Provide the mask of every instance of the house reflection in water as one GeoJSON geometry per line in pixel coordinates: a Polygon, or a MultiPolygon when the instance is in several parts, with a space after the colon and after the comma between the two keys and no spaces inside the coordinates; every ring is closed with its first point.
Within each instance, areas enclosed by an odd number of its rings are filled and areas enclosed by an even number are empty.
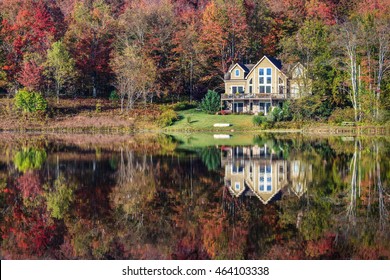
{"type": "Polygon", "coordinates": [[[274,199],[278,199],[282,193],[293,193],[300,198],[307,190],[307,186],[312,180],[312,166],[297,159],[291,160],[287,160],[283,158],[283,150],[277,151],[270,148],[265,144],[264,146],[238,147],[226,147],[222,149],[222,165],[225,169],[225,185],[230,190],[231,194],[237,197],[244,195],[255,195],[265,204],[274,199]]]}

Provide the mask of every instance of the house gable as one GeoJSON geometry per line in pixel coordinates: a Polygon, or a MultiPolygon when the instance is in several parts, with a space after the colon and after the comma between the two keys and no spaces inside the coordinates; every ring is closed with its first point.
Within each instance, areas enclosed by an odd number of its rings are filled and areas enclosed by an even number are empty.
{"type": "Polygon", "coordinates": [[[247,76],[249,77],[255,70],[256,69],[260,68],[259,67],[263,62],[265,60],[272,64],[277,70],[285,76],[287,77],[286,74],[284,74],[281,70],[281,66],[282,68],[281,62],[274,58],[269,57],[265,55],[252,67],[252,68],[249,72],[247,76]]]}
{"type": "Polygon", "coordinates": [[[243,65],[239,63],[236,63],[229,71],[230,75],[230,79],[232,80],[241,79],[245,79],[246,74],[250,71],[243,65]]]}

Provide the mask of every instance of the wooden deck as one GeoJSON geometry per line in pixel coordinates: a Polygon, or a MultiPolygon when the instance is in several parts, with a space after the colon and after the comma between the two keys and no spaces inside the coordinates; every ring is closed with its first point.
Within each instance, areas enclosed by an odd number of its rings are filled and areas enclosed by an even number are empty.
{"type": "Polygon", "coordinates": [[[221,96],[221,100],[283,100],[290,99],[292,95],[288,94],[271,93],[267,94],[254,94],[242,93],[240,94],[222,94],[221,96]]]}

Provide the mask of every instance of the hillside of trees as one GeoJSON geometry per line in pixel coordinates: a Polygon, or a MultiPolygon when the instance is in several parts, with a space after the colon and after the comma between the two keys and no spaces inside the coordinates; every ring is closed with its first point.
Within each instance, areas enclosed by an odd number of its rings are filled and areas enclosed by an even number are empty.
{"type": "Polygon", "coordinates": [[[131,109],[138,100],[149,102],[160,99],[179,100],[200,100],[210,88],[218,92],[223,90],[223,74],[233,62],[255,63],[265,54],[282,59],[286,73],[292,64],[299,61],[306,67],[313,82],[313,95],[302,100],[299,108],[303,112],[307,109],[308,119],[313,114],[327,118],[336,112],[341,115],[351,111],[355,121],[373,122],[389,120],[390,97],[389,55],[390,21],[390,0],[222,0],[4,0],[0,0],[0,92],[13,95],[21,88],[59,98],[64,96],[106,98],[117,94],[123,107],[131,109]]]}

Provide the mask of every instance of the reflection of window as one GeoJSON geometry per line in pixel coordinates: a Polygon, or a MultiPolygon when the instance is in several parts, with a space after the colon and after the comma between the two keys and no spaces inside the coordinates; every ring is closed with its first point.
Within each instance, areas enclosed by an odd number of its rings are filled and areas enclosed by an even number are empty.
{"type": "Polygon", "coordinates": [[[244,169],[244,166],[237,164],[235,165],[233,165],[232,168],[232,172],[235,173],[242,173],[244,169]]]}
{"type": "Polygon", "coordinates": [[[239,182],[235,182],[235,190],[240,190],[240,183],[239,182]]]}
{"type": "Polygon", "coordinates": [[[260,166],[260,173],[265,173],[265,166],[260,166]]]}
{"type": "Polygon", "coordinates": [[[238,77],[240,76],[240,72],[239,69],[236,69],[235,72],[235,76],[238,77]]]}
{"type": "Polygon", "coordinates": [[[299,174],[299,163],[297,162],[295,162],[293,167],[294,173],[295,175],[299,174]]]}

